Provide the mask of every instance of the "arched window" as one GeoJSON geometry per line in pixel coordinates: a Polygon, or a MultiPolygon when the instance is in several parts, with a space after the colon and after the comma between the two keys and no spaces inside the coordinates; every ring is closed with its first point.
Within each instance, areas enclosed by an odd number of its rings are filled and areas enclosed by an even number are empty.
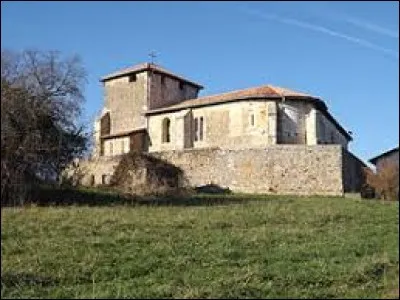
{"type": "Polygon", "coordinates": [[[102,116],[100,123],[100,132],[101,136],[107,135],[110,134],[110,113],[108,112],[102,116]]]}
{"type": "Polygon", "coordinates": [[[162,142],[165,143],[169,143],[170,141],[170,119],[168,118],[164,118],[162,124],[162,142]]]}

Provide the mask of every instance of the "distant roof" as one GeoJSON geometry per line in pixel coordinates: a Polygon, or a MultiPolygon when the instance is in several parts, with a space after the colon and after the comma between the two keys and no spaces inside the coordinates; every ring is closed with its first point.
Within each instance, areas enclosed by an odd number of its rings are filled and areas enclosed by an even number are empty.
{"type": "Polygon", "coordinates": [[[207,96],[186,100],[177,104],[156,109],[147,111],[144,115],[149,115],[177,111],[188,108],[193,108],[219,104],[246,100],[269,99],[280,99],[284,98],[290,100],[298,100],[309,101],[315,104],[318,109],[338,128],[338,130],[350,140],[352,140],[351,136],[335,119],[328,111],[326,104],[320,98],[308,94],[295,91],[286,88],[269,85],[262,86],[238,90],[220,94],[207,96]]]}
{"type": "Polygon", "coordinates": [[[370,162],[375,165],[377,161],[378,160],[386,156],[391,155],[391,154],[397,152],[395,151],[399,151],[399,147],[396,147],[383,153],[369,160],[369,162],[370,162]]]}
{"type": "Polygon", "coordinates": [[[131,74],[137,73],[150,70],[155,72],[158,73],[164,74],[174,78],[180,80],[197,87],[201,89],[204,87],[201,85],[189,80],[184,78],[184,77],[177,75],[165,69],[158,65],[150,63],[143,63],[141,64],[135,65],[115,72],[105,76],[100,79],[101,82],[104,82],[108,80],[124,76],[131,74]]]}

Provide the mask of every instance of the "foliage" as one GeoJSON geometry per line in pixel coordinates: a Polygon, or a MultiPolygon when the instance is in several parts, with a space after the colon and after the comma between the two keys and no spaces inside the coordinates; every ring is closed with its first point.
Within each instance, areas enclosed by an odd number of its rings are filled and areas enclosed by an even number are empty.
{"type": "Polygon", "coordinates": [[[380,164],[379,171],[375,173],[368,168],[364,169],[366,177],[366,184],[374,189],[379,196],[384,200],[399,200],[399,165],[389,160],[383,160],[380,164]]]}
{"type": "Polygon", "coordinates": [[[399,262],[398,202],[363,201],[339,198],[306,198],[240,195],[226,195],[196,196],[204,200],[195,206],[155,206],[141,205],[133,207],[120,205],[105,207],[87,207],[83,206],[2,208],[2,231],[1,298],[246,298],[361,298],[377,299],[390,296],[398,288],[399,262]],[[218,199],[233,200],[212,206],[202,204],[218,199]]]}
{"type": "Polygon", "coordinates": [[[117,166],[111,178],[110,186],[119,188],[128,193],[139,195],[154,194],[163,195],[172,193],[176,193],[183,188],[184,180],[183,171],[179,168],[168,162],[147,154],[133,151],[124,155],[117,166]]]}
{"type": "Polygon", "coordinates": [[[34,184],[36,180],[43,181],[56,180],[61,172],[71,161],[75,157],[81,155],[86,148],[87,142],[87,137],[82,128],[77,125],[77,119],[81,112],[81,106],[83,102],[83,85],[86,79],[85,72],[78,57],[74,57],[63,59],[57,51],[43,52],[28,50],[20,53],[2,50],[1,58],[1,196],[3,204],[8,201],[13,201],[18,196],[23,199],[27,195],[20,192],[25,186],[34,184]]]}

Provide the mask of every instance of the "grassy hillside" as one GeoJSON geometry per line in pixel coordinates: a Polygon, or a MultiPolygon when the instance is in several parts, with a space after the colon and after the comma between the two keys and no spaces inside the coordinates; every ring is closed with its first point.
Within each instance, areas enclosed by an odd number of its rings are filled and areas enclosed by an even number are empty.
{"type": "Polygon", "coordinates": [[[376,201],[364,201],[352,199],[332,198],[254,197],[251,201],[232,201],[244,196],[225,196],[228,201],[213,205],[201,205],[201,201],[196,201],[193,206],[171,205],[106,206],[90,207],[84,206],[9,208],[2,209],[1,256],[1,297],[8,297],[86,298],[101,297],[120,298],[124,297],[234,298],[368,298],[393,297],[398,288],[399,258],[399,226],[398,203],[383,204],[376,201]]]}

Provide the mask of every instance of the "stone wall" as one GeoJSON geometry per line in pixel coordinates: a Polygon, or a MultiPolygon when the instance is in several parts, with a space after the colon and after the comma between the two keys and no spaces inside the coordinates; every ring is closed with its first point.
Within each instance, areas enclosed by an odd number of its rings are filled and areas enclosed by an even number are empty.
{"type": "Polygon", "coordinates": [[[149,109],[154,109],[170,105],[176,104],[185,100],[190,99],[197,98],[199,88],[191,85],[187,83],[164,74],[157,73],[153,73],[150,78],[151,83],[150,92],[149,109]]]}
{"type": "MultiPolygon", "coordinates": [[[[326,195],[341,196],[346,192],[358,192],[363,181],[361,168],[365,165],[358,158],[339,145],[273,145],[260,149],[239,149],[235,150],[213,149],[195,149],[176,151],[153,152],[150,156],[164,160],[181,169],[189,185],[195,187],[210,184],[216,184],[223,188],[228,188],[235,192],[270,194],[315,195],[326,195]]],[[[79,168],[86,174],[80,184],[91,185],[94,175],[95,185],[102,183],[105,175],[106,181],[111,177],[122,156],[103,157],[89,161],[80,162],[79,168]]]]}
{"type": "Polygon", "coordinates": [[[331,121],[329,121],[319,110],[316,114],[316,126],[317,134],[316,132],[317,140],[317,144],[340,144],[346,149],[348,145],[348,140],[337,128],[331,121]]]}
{"type": "Polygon", "coordinates": [[[105,108],[109,109],[111,121],[111,134],[118,133],[144,127],[146,126],[146,119],[143,115],[143,112],[147,110],[147,76],[146,72],[136,74],[136,81],[132,82],[129,82],[129,76],[125,76],[107,81],[104,84],[105,108]]]}
{"type": "Polygon", "coordinates": [[[262,148],[276,142],[276,106],[274,101],[247,101],[245,102],[228,103],[182,110],[177,112],[172,112],[148,116],[148,130],[150,138],[150,143],[149,152],[173,150],[180,150],[190,147],[197,149],[218,147],[232,149],[262,148]],[[204,122],[203,131],[203,140],[194,141],[193,122],[194,118],[199,118],[203,117],[204,122]],[[162,125],[165,118],[170,119],[170,133],[171,139],[169,143],[162,143],[162,125]]]}
{"type": "Polygon", "coordinates": [[[105,156],[101,156],[88,160],[84,160],[80,161],[78,167],[71,167],[65,171],[68,177],[77,177],[77,181],[82,185],[86,186],[99,185],[104,183],[108,184],[111,177],[121,158],[121,156],[115,156],[109,157],[105,156]],[[78,174],[82,174],[81,176],[78,174]]]}
{"type": "Polygon", "coordinates": [[[307,123],[309,120],[308,116],[312,108],[312,105],[304,101],[299,101],[287,100],[283,102],[278,102],[278,122],[277,126],[278,130],[278,143],[287,144],[306,144],[307,142],[306,138],[307,134],[306,130],[310,127],[307,123]]]}
{"type": "Polygon", "coordinates": [[[344,194],[342,175],[342,147],[338,145],[317,145],[313,146],[299,145],[275,145],[260,149],[235,150],[212,149],[156,152],[151,154],[174,164],[182,169],[190,185],[199,186],[212,183],[224,187],[228,187],[235,192],[285,194],[308,195],[335,195],[340,196],[344,194]]]}
{"type": "Polygon", "coordinates": [[[353,192],[359,192],[364,181],[364,175],[363,168],[368,166],[349,151],[343,148],[342,150],[343,168],[343,180],[344,192],[348,193],[353,192]]]}
{"type": "Polygon", "coordinates": [[[130,141],[129,136],[124,136],[126,137],[120,137],[116,138],[108,139],[104,141],[104,156],[110,156],[123,154],[129,152],[130,141]]]}

